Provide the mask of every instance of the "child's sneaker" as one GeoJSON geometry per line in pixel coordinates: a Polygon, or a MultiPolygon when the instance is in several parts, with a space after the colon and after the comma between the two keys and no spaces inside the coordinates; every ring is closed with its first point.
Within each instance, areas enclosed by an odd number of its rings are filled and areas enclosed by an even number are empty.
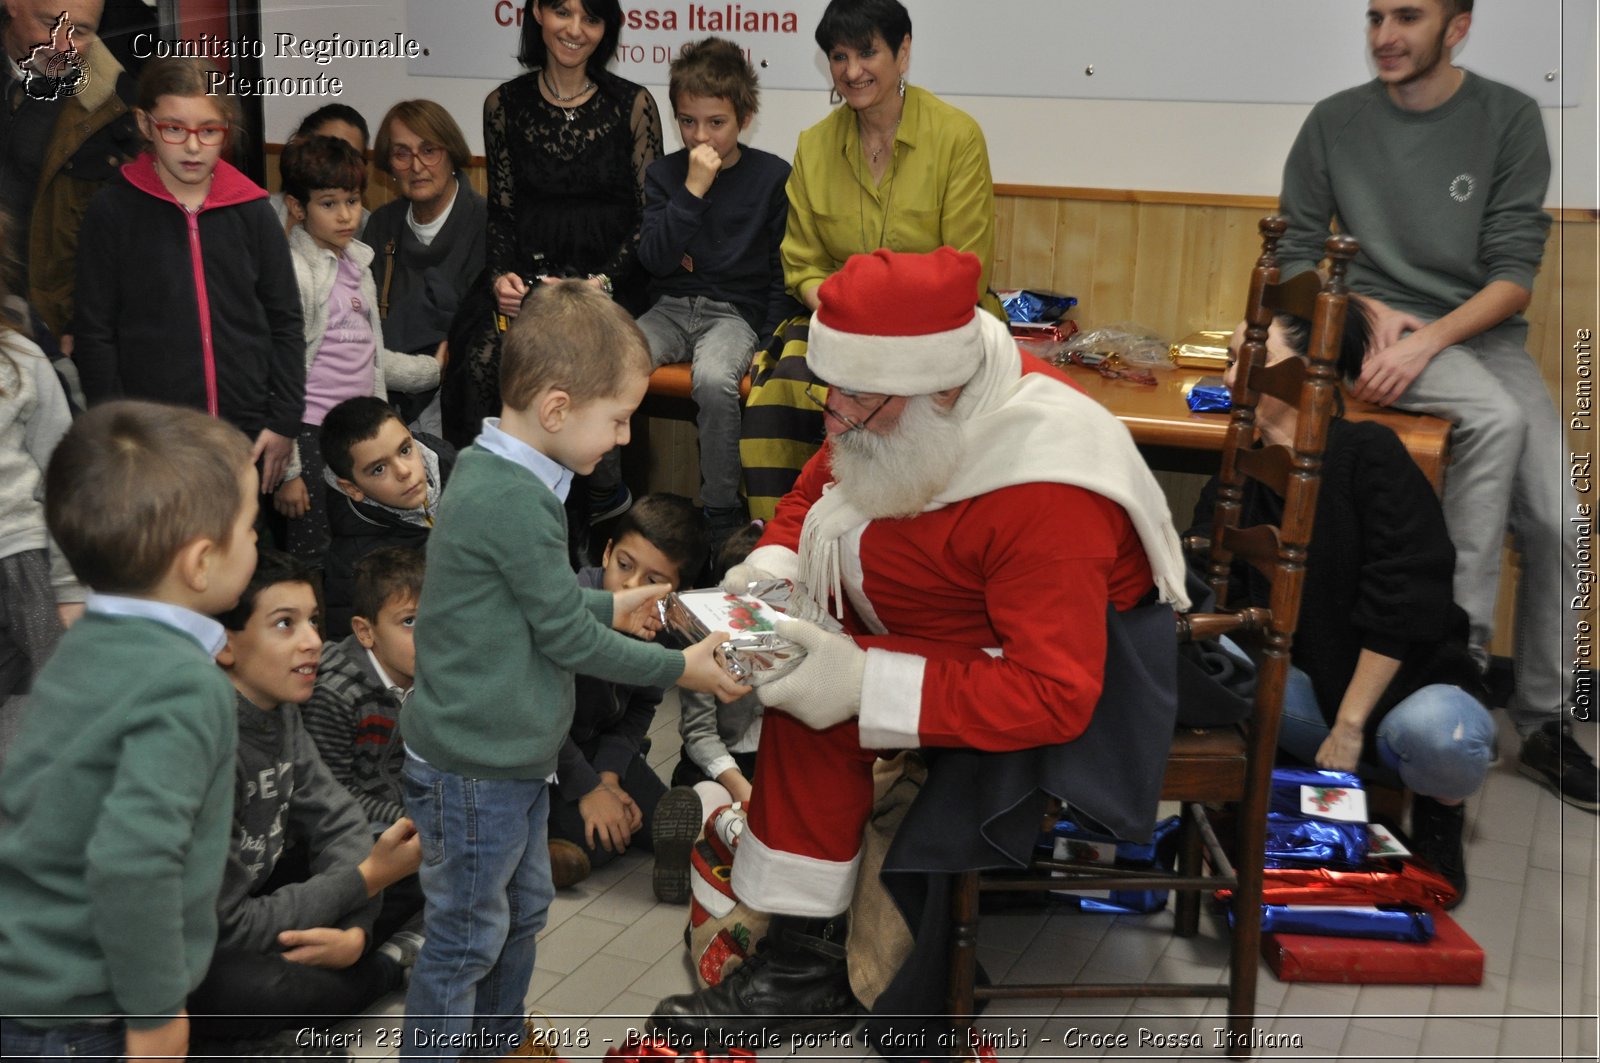
{"type": "Polygon", "coordinates": [[[420,911],[376,949],[379,954],[388,957],[404,971],[408,972],[415,964],[424,940],[422,932],[423,926],[423,914],[420,911]]]}
{"type": "Polygon", "coordinates": [[[653,889],[658,900],[675,904],[688,902],[690,895],[690,862],[694,845],[702,829],[702,805],[698,795],[691,787],[681,786],[670,789],[658,802],[651,827],[651,835],[654,852],[653,889]]]}
{"type": "Polygon", "coordinates": [[[603,496],[591,495],[589,499],[589,518],[591,523],[597,523],[619,517],[632,506],[633,498],[626,485],[619,484],[603,496]]]}

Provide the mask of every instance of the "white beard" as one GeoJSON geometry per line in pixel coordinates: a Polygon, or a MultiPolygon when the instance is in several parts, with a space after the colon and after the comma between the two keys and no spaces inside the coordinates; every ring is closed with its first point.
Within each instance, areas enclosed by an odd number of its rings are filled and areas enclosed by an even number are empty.
{"type": "Polygon", "coordinates": [[[831,437],[831,466],[838,488],[849,502],[869,519],[909,517],[923,511],[936,495],[949,484],[964,458],[965,444],[962,419],[951,410],[939,407],[931,394],[909,398],[893,431],[882,436],[864,428],[831,437]]]}

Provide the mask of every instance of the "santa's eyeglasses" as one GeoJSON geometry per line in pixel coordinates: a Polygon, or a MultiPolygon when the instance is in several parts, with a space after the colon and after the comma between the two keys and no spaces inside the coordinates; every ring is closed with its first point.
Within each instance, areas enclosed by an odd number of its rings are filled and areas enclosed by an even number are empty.
{"type": "Polygon", "coordinates": [[[813,383],[806,386],[805,395],[828,416],[834,417],[848,432],[863,429],[886,405],[893,396],[853,392],[837,386],[831,387],[813,383]],[[870,411],[860,422],[828,406],[827,401],[830,393],[861,407],[871,407],[870,411]]]}

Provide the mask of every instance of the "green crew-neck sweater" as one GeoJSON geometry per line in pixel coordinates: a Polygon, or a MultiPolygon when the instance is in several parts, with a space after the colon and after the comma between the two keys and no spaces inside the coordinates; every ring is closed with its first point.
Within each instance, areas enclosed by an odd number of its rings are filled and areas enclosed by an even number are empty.
{"type": "Polygon", "coordinates": [[[637,686],[667,686],[677,681],[684,669],[683,653],[627,637],[611,629],[612,596],[604,591],[581,589],[568,562],[565,512],[558,497],[528,469],[474,444],[460,455],[429,540],[426,573],[416,621],[416,681],[399,726],[408,749],[439,769],[474,778],[544,779],[556,770],[558,752],[573,722],[575,673],[637,686]]]}
{"type": "MultiPolygon", "coordinates": [[[[1331,219],[1362,244],[1348,277],[1353,290],[1431,320],[1453,311],[1493,280],[1508,280],[1531,290],[1552,219],[1542,208],[1550,177],[1550,159],[1538,104],[1523,92],[1467,72],[1460,88],[1442,105],[1419,113],[1399,108],[1376,79],[1318,102],[1309,115],[1285,163],[1281,208],[1291,222],[1279,253],[1285,279],[1321,261],[1331,219]]],[[[1527,322],[1517,314],[1506,324],[1524,332],[1527,322]]]]}
{"type": "Polygon", "coordinates": [[[153,620],[89,613],[72,626],[34,683],[25,722],[0,774],[0,1013],[37,1025],[56,1025],[91,1016],[124,1015],[132,1027],[156,1026],[176,1014],[207,972],[218,931],[217,901],[231,834],[236,733],[233,686],[194,638],[153,620]]]}

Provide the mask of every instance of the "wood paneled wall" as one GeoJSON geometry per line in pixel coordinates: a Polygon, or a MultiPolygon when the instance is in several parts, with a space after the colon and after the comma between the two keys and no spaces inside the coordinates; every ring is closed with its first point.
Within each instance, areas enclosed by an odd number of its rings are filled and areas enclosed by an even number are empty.
{"type": "MultiPolygon", "coordinates": [[[[1131,322],[1175,338],[1202,328],[1231,328],[1242,317],[1249,271],[1259,251],[1258,220],[1277,206],[1270,198],[997,185],[997,238],[995,280],[997,287],[1040,287],[1072,295],[1080,300],[1074,315],[1084,328],[1131,322]]],[[[1560,407],[1571,412],[1574,364],[1571,346],[1579,327],[1595,328],[1597,320],[1597,211],[1557,212],[1529,311],[1531,348],[1560,407]]]]}
{"type": "MultiPolygon", "coordinates": [[[[1230,328],[1242,317],[1249,271],[1259,251],[1258,220],[1276,209],[1276,200],[1264,197],[1014,185],[996,185],[996,288],[1036,287],[1073,295],[1080,301],[1074,315],[1083,328],[1131,322],[1175,339],[1202,328],[1230,328]]],[[[1572,343],[1578,327],[1596,328],[1600,279],[1597,233],[1600,211],[1557,211],[1530,309],[1530,346],[1559,405],[1566,411],[1572,406],[1572,343]]],[[[385,172],[372,165],[365,201],[373,210],[394,197],[394,185],[385,172]]],[[[481,158],[475,158],[467,176],[475,189],[486,195],[486,173],[481,158]]],[[[267,148],[268,184],[277,189],[278,144],[267,148]]]]}
{"type": "MultiPolygon", "coordinates": [[[[1173,339],[1201,329],[1230,329],[1243,317],[1249,271],[1260,250],[1257,222],[1277,208],[1275,199],[1014,186],[997,186],[996,287],[1039,287],[1079,298],[1074,316],[1084,329],[1129,322],[1173,339]]],[[[1596,211],[1561,211],[1556,214],[1527,316],[1530,323],[1529,347],[1566,423],[1577,412],[1578,354],[1573,350],[1581,329],[1595,330],[1600,320],[1600,247],[1596,211]]],[[[1508,550],[1505,558],[1493,652],[1510,655],[1516,557],[1508,550]]],[[[1179,523],[1191,514],[1199,486],[1198,477],[1158,472],[1179,523]]],[[[1575,454],[1595,452],[1594,432],[1568,431],[1569,450],[1575,454]]],[[[1591,488],[1581,499],[1594,505],[1597,493],[1591,488]]]]}
{"type": "MultiPolygon", "coordinates": [[[[1130,322],[1174,339],[1200,329],[1231,328],[1242,317],[1249,271],[1259,251],[1258,220],[1276,209],[1275,199],[1261,197],[1032,186],[996,185],[997,239],[994,281],[997,288],[1033,287],[1074,295],[1080,302],[1073,315],[1084,329],[1130,322]]],[[[1595,330],[1600,320],[1600,211],[1552,211],[1556,215],[1530,309],[1530,348],[1566,421],[1576,412],[1577,356],[1573,348],[1581,328],[1595,330]]],[[[652,429],[651,486],[695,496],[699,487],[692,425],[658,420],[652,429]]],[[[1159,474],[1179,523],[1186,519],[1198,494],[1198,478],[1179,474],[1159,474]]],[[[1494,652],[1509,653],[1515,566],[1508,551],[1494,652]]],[[[374,208],[394,197],[388,176],[373,166],[366,202],[374,208]]],[[[1568,444],[1574,453],[1594,452],[1593,432],[1572,432],[1568,444]]],[[[487,192],[482,159],[475,159],[468,178],[478,191],[487,192]]],[[[276,188],[278,145],[268,148],[268,178],[276,188]]],[[[1597,502],[1593,489],[1582,500],[1597,502]]]]}

